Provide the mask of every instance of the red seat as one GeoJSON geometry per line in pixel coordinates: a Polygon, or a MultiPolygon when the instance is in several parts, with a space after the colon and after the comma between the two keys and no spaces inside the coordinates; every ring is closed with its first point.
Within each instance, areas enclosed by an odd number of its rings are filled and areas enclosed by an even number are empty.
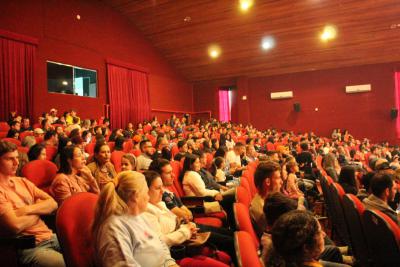
{"type": "Polygon", "coordinates": [[[19,153],[23,153],[27,154],[29,152],[29,148],[27,147],[18,146],[18,148],[17,148],[19,153]]]}
{"type": "Polygon", "coordinates": [[[58,149],[57,147],[53,146],[46,146],[46,159],[50,161],[52,161],[57,153],[58,149]]]}
{"type": "Polygon", "coordinates": [[[237,203],[241,203],[245,205],[248,209],[250,207],[251,199],[246,188],[242,186],[238,186],[237,188],[236,186],[236,201],[237,203]]]}
{"type": "Polygon", "coordinates": [[[0,139],[6,138],[6,137],[8,133],[9,132],[0,132],[0,139]]]}
{"type": "Polygon", "coordinates": [[[209,169],[210,169],[211,165],[212,165],[213,159],[214,158],[212,153],[206,153],[206,161],[207,159],[206,168],[209,169]]]}
{"type": "Polygon", "coordinates": [[[356,259],[360,266],[370,266],[370,255],[369,250],[365,236],[364,227],[362,223],[362,217],[365,209],[361,201],[355,196],[351,194],[346,194],[343,198],[343,209],[346,219],[347,224],[349,229],[350,239],[352,251],[356,259]]]}
{"type": "Polygon", "coordinates": [[[110,150],[110,152],[113,152],[115,147],[115,142],[108,142],[107,145],[109,146],[110,150]]]}
{"type": "Polygon", "coordinates": [[[21,142],[19,140],[12,138],[4,138],[3,141],[7,141],[8,142],[13,143],[18,146],[21,146],[21,142]]]}
{"type": "Polygon", "coordinates": [[[25,132],[21,132],[19,135],[19,139],[22,141],[26,136],[34,136],[33,132],[29,131],[23,131],[25,132]]]}
{"type": "Polygon", "coordinates": [[[90,143],[86,145],[85,148],[85,152],[89,154],[89,155],[93,155],[94,154],[94,150],[96,143],[90,143]]]}
{"type": "Polygon", "coordinates": [[[376,267],[377,266],[400,266],[400,228],[390,217],[383,213],[377,210],[366,210],[363,214],[363,221],[365,229],[367,242],[371,252],[372,259],[376,267]]]}
{"type": "Polygon", "coordinates": [[[257,236],[255,232],[251,221],[248,207],[241,203],[234,203],[233,206],[234,213],[236,225],[236,229],[240,230],[241,231],[245,231],[249,233],[253,241],[253,244],[256,250],[259,248],[260,243],[257,236]]]}
{"type": "Polygon", "coordinates": [[[117,173],[121,171],[122,158],[125,153],[122,151],[113,151],[111,154],[111,161],[113,164],[117,173]]]}
{"type": "Polygon", "coordinates": [[[179,149],[175,144],[171,149],[171,154],[173,159],[175,156],[176,155],[179,153],[179,149]]]}
{"type": "Polygon", "coordinates": [[[332,203],[332,207],[334,211],[335,216],[332,218],[333,222],[336,226],[336,232],[339,236],[340,240],[346,245],[350,245],[350,240],[348,228],[345,218],[342,201],[345,194],[345,193],[341,185],[337,183],[332,183],[329,187],[331,193],[332,203]]]}
{"type": "Polygon", "coordinates": [[[75,194],[64,201],[58,211],[56,223],[57,229],[57,235],[62,249],[65,262],[67,266],[81,267],[94,266],[93,255],[94,251],[91,232],[91,228],[94,218],[95,209],[98,198],[96,194],[84,192],[86,193],[81,193],[75,194]]]}
{"type": "Polygon", "coordinates": [[[26,163],[22,169],[22,176],[25,177],[33,183],[39,188],[49,193],[49,188],[57,172],[57,166],[53,162],[46,160],[36,160],[26,163]]]}
{"type": "Polygon", "coordinates": [[[238,265],[240,267],[261,267],[263,266],[260,261],[257,252],[257,248],[254,247],[253,241],[251,235],[245,231],[237,231],[234,235],[235,248],[237,257],[238,265]]]}
{"type": "Polygon", "coordinates": [[[10,127],[7,122],[0,122],[0,132],[8,132],[10,128],[10,127]]]}
{"type": "Polygon", "coordinates": [[[123,145],[123,150],[125,153],[129,153],[133,148],[133,144],[132,140],[127,140],[129,141],[125,141],[123,145]]]}

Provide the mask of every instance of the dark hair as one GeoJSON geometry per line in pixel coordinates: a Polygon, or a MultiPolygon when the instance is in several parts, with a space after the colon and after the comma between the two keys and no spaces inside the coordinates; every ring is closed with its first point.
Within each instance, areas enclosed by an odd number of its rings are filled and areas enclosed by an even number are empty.
{"type": "Polygon", "coordinates": [[[74,145],[68,145],[70,146],[65,146],[62,150],[60,154],[60,167],[58,171],[58,173],[60,173],[67,174],[67,175],[72,173],[72,169],[70,164],[68,161],[68,159],[72,160],[74,157],[74,152],[75,148],[79,149],[80,148],[74,145]]]}
{"type": "Polygon", "coordinates": [[[45,141],[50,139],[54,136],[56,135],[56,131],[54,130],[47,130],[44,136],[44,139],[45,141]]]}
{"type": "Polygon", "coordinates": [[[60,154],[63,149],[67,144],[67,143],[71,141],[70,138],[64,136],[60,136],[58,144],[58,154],[60,154]]]}
{"type": "Polygon", "coordinates": [[[375,196],[380,197],[386,189],[391,189],[393,185],[393,180],[392,175],[387,174],[383,173],[378,173],[374,175],[371,181],[370,186],[372,192],[375,196]]]}
{"type": "Polygon", "coordinates": [[[161,158],[165,159],[169,161],[172,159],[172,154],[169,148],[168,147],[164,147],[161,152],[161,158]]]}
{"type": "Polygon", "coordinates": [[[269,194],[266,199],[265,199],[263,208],[264,214],[265,217],[269,226],[272,226],[279,217],[284,214],[290,211],[298,209],[297,208],[297,202],[293,199],[290,198],[286,196],[280,192],[274,192],[276,193],[269,194]]]}
{"type": "Polygon", "coordinates": [[[356,187],[356,181],[355,172],[355,168],[352,166],[348,165],[341,168],[341,171],[339,177],[339,181],[338,179],[339,184],[347,184],[351,186],[356,187]]]}
{"type": "Polygon", "coordinates": [[[372,179],[375,174],[374,172],[369,172],[365,174],[362,177],[361,182],[364,188],[368,193],[370,189],[370,184],[372,179]]]}
{"type": "Polygon", "coordinates": [[[149,170],[155,171],[159,173],[161,176],[162,170],[162,168],[171,163],[167,160],[163,158],[159,158],[157,159],[152,161],[149,167],[149,170]]]}
{"type": "Polygon", "coordinates": [[[126,139],[122,136],[118,136],[115,140],[115,145],[114,150],[118,151],[122,151],[123,149],[123,147],[125,140],[126,139]]]}
{"type": "Polygon", "coordinates": [[[79,135],[74,135],[76,136],[71,137],[71,142],[76,145],[79,145],[83,143],[84,142],[83,138],[79,135]]]}
{"type": "Polygon", "coordinates": [[[151,185],[156,178],[160,177],[160,174],[154,171],[148,170],[150,171],[146,171],[143,173],[145,177],[146,181],[148,187],[150,188],[151,185]]]}
{"type": "Polygon", "coordinates": [[[218,167],[219,168],[220,168],[222,163],[225,162],[225,159],[221,157],[215,157],[213,161],[211,166],[210,173],[214,176],[216,175],[218,167]]]}
{"type": "Polygon", "coordinates": [[[29,149],[28,154],[29,161],[37,160],[37,159],[40,155],[43,149],[45,149],[45,145],[43,144],[35,144],[29,149]]]}
{"type": "Polygon", "coordinates": [[[8,132],[7,133],[6,138],[16,138],[16,135],[19,134],[19,133],[20,132],[15,129],[10,128],[8,132]]]}
{"type": "Polygon", "coordinates": [[[180,176],[180,180],[182,183],[184,175],[187,171],[191,171],[192,166],[194,162],[198,159],[199,159],[199,156],[194,154],[187,154],[185,157],[184,161],[183,168],[182,172],[180,176]]]}
{"type": "Polygon", "coordinates": [[[13,143],[6,141],[4,141],[0,140],[0,157],[7,153],[16,151],[17,149],[17,145],[13,143]]]}
{"type": "Polygon", "coordinates": [[[307,142],[303,142],[300,144],[300,148],[304,151],[308,151],[309,147],[309,144],[307,142]]]}
{"type": "Polygon", "coordinates": [[[304,250],[311,251],[316,249],[317,244],[315,238],[319,231],[318,222],[310,212],[294,210],[281,215],[276,221],[272,229],[272,239],[274,248],[279,255],[282,256],[286,263],[286,266],[303,266],[303,262],[305,261],[307,256],[304,250]]]}
{"type": "Polygon", "coordinates": [[[264,162],[260,162],[254,174],[254,183],[258,190],[261,194],[265,194],[267,192],[264,192],[265,189],[263,185],[265,180],[268,178],[271,178],[274,172],[280,170],[280,166],[278,163],[271,161],[266,161],[264,162]]]}
{"type": "Polygon", "coordinates": [[[100,151],[101,147],[106,145],[108,146],[106,142],[96,142],[94,149],[94,154],[98,154],[100,151]]]}
{"type": "Polygon", "coordinates": [[[144,147],[145,146],[147,142],[148,142],[152,143],[148,140],[142,140],[139,144],[140,150],[143,151],[144,147]]]}
{"type": "Polygon", "coordinates": [[[221,157],[225,158],[225,156],[228,150],[227,150],[226,146],[220,146],[216,151],[214,155],[214,157],[221,157]]]}
{"type": "Polygon", "coordinates": [[[180,140],[179,142],[178,140],[177,146],[179,149],[183,147],[186,143],[186,141],[184,140],[180,140]]]}

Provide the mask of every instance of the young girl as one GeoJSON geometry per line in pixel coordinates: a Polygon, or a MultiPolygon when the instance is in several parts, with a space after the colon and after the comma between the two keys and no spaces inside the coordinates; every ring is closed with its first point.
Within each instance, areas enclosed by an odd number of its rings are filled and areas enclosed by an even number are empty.
{"type": "Polygon", "coordinates": [[[225,167],[225,159],[222,157],[216,157],[213,162],[213,163],[211,167],[211,174],[216,178],[214,179],[218,182],[223,182],[226,180],[225,171],[224,173],[225,167]]]}

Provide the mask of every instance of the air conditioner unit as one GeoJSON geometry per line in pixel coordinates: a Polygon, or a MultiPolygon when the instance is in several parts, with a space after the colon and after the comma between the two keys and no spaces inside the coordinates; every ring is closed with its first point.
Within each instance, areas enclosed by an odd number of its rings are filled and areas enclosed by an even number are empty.
{"type": "Polygon", "coordinates": [[[371,86],[370,84],[366,84],[364,85],[360,85],[348,86],[347,85],[345,89],[346,93],[358,93],[367,92],[371,91],[371,86]]]}
{"type": "Polygon", "coordinates": [[[270,97],[271,95],[271,99],[280,99],[293,98],[293,91],[284,91],[280,92],[271,92],[270,97]]]}

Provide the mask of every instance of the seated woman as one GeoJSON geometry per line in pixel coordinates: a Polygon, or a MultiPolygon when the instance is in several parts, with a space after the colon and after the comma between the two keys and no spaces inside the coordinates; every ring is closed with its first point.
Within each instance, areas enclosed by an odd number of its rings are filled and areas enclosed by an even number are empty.
{"type": "Polygon", "coordinates": [[[116,176],[116,172],[114,167],[110,160],[111,156],[110,149],[108,145],[104,142],[99,142],[95,144],[94,153],[94,162],[90,163],[87,167],[91,170],[92,174],[95,178],[101,190],[106,183],[111,181],[116,176]]]}
{"type": "Polygon", "coordinates": [[[46,160],[46,150],[44,145],[42,144],[35,144],[29,149],[28,154],[29,161],[38,160],[46,160]]]}
{"type": "Polygon", "coordinates": [[[146,210],[149,197],[145,178],[143,174],[131,171],[126,171],[120,173],[117,177],[118,182],[115,186],[113,182],[106,183],[100,194],[96,209],[93,227],[94,251],[96,265],[101,267],[122,266],[164,267],[178,266],[170,254],[168,246],[161,240],[142,214],[146,210]]]}
{"type": "Polygon", "coordinates": [[[340,172],[340,166],[335,154],[331,153],[329,153],[324,156],[322,164],[323,168],[326,172],[335,182],[338,181],[338,176],[340,172]]]}
{"type": "Polygon", "coordinates": [[[80,148],[74,145],[70,145],[65,147],[62,152],[60,158],[60,168],[51,185],[50,191],[54,198],[58,203],[60,205],[66,199],[72,195],[81,192],[92,192],[98,194],[100,190],[95,179],[92,175],[90,170],[85,164],[85,160],[82,152],[80,148]]]}
{"type": "Polygon", "coordinates": [[[345,193],[349,193],[355,195],[359,194],[358,193],[359,188],[359,184],[356,178],[356,172],[354,167],[349,165],[342,168],[340,174],[338,183],[344,188],[345,193]]]}

